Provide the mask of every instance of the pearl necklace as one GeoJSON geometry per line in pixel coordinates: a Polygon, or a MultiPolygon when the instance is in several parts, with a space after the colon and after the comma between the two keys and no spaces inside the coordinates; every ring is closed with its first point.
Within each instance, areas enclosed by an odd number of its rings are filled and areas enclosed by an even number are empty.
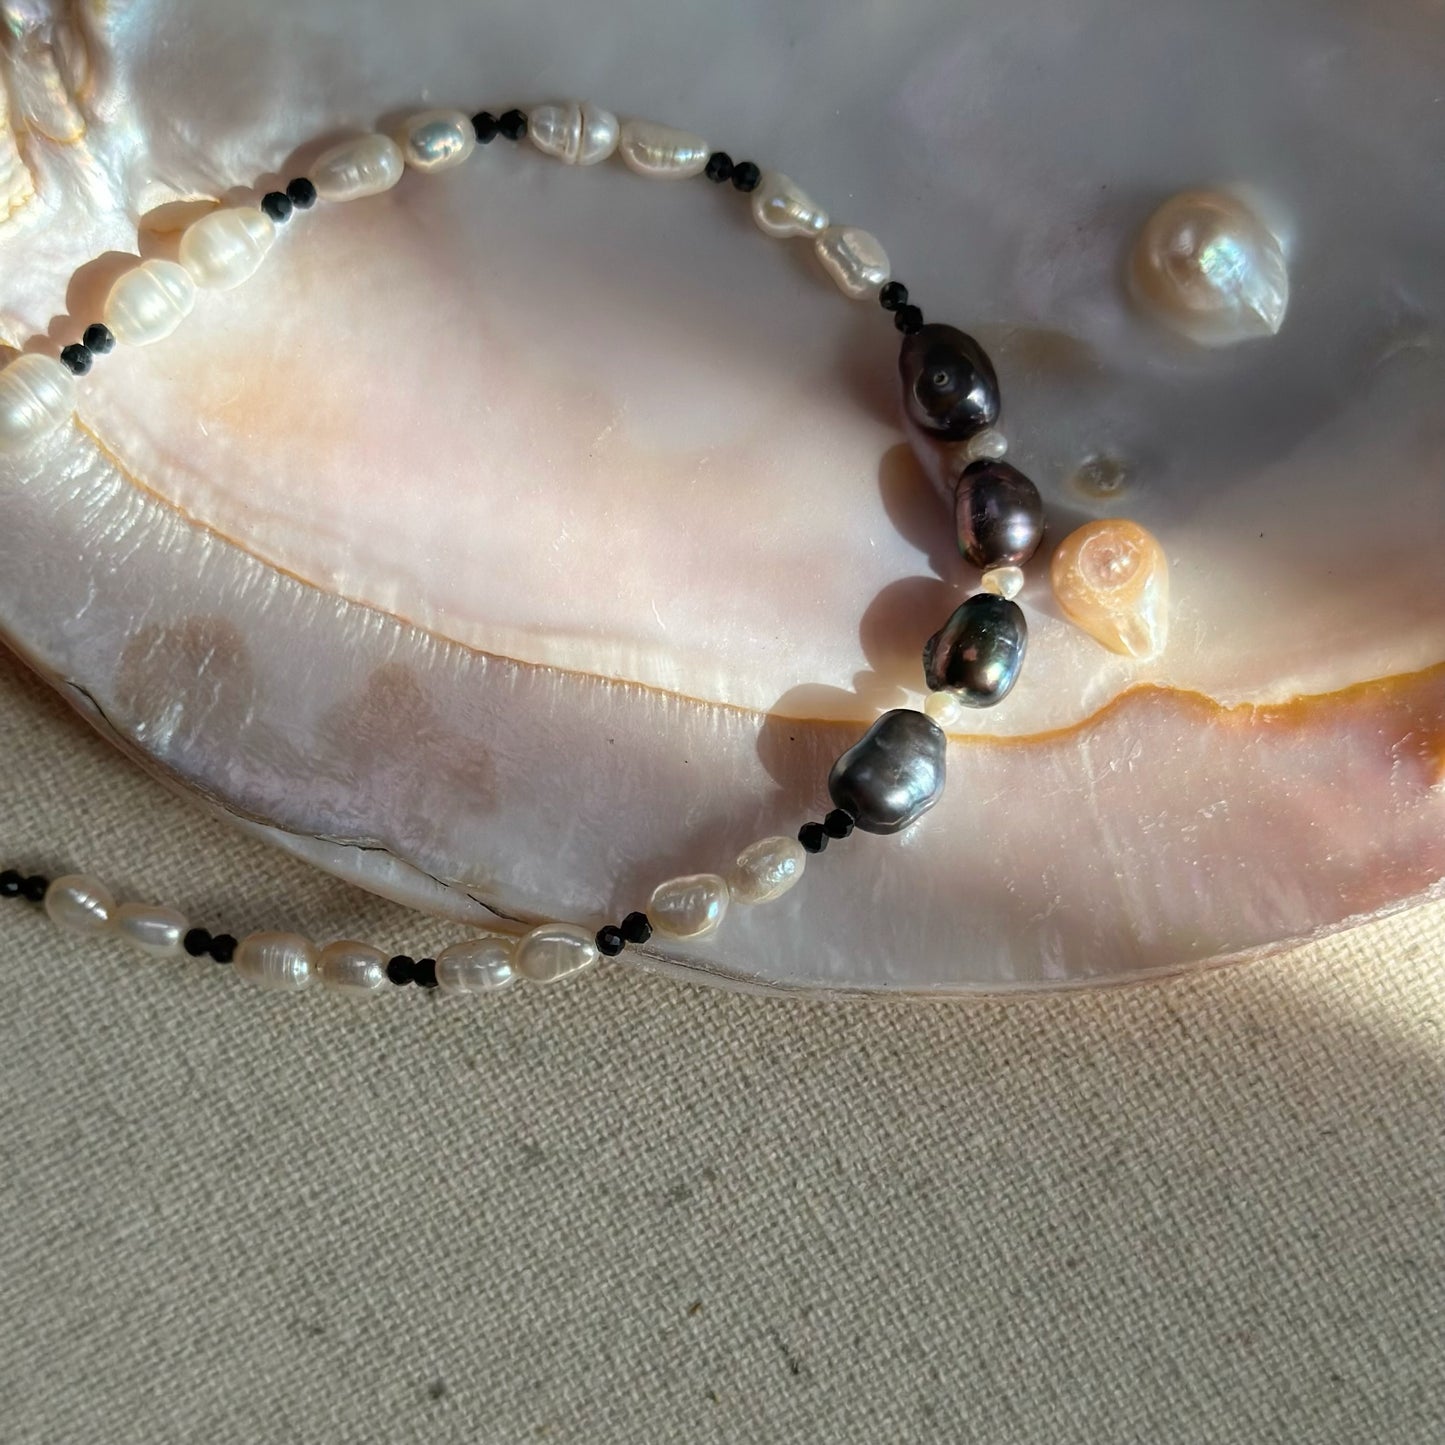
{"type": "MultiPolygon", "coordinates": [[[[996,427],[1001,397],[993,364],[976,340],[951,326],[926,323],[876,237],[859,227],[837,224],[790,178],[715,150],[695,135],[649,121],[623,120],[589,103],[565,102],[494,114],[430,110],[411,116],[394,135],[370,133],[325,150],[306,175],[248,205],[222,206],[190,224],[180,239],[178,260],[145,259],[114,282],[98,321],[54,357],[23,353],[0,372],[0,454],[32,448],[72,418],[77,380],[117,345],[153,345],[173,333],[195,305],[198,289],[231,290],[257,271],[285,224],[317,203],[359,200],[397,186],[407,169],[432,174],[461,164],[493,139],[523,140],[567,165],[591,166],[616,155],[639,176],[673,181],[700,176],[748,196],[755,223],[770,238],[803,238],[846,298],[878,303],[904,338],[899,361],[907,432],[920,459],[953,508],[959,549],[982,573],[980,590],[965,600],[923,646],[925,707],[887,711],[834,763],[827,781],[834,809],[791,836],[768,836],[743,849],[727,872],[673,877],[654,888],[647,908],[593,931],[566,923],[545,923],[519,938],[489,934],[453,945],[432,960],[395,956],[351,939],[325,945],[288,933],[211,934],[171,907],[116,901],[103,883],[81,873],[50,880],[9,868],[0,874],[0,896],[39,903],[58,926],[81,934],[115,937],[150,957],[207,956],[261,987],[291,991],[311,982],[357,996],[408,983],[459,994],[492,993],[521,978],[544,984],[573,976],[654,935],[696,940],[717,930],[731,904],[753,906],[779,897],[800,881],[807,859],[857,830],[887,836],[909,827],[939,799],[945,782],[946,727],[967,707],[995,706],[1014,688],[1027,650],[1028,622],[1015,600],[1045,528],[1041,498],[1034,482],[1004,460],[1008,442],[996,427]]],[[[1131,522],[1084,526],[1060,546],[1050,572],[1064,613],[1113,646],[1119,590],[1146,587],[1164,576],[1159,543],[1131,522]]],[[[1120,648],[1137,654],[1162,639],[1147,635],[1120,648]]]]}

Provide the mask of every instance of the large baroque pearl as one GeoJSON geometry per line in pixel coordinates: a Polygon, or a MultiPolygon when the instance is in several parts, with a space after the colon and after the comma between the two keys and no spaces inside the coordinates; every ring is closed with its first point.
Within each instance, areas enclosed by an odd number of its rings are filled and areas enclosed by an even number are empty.
{"type": "Polygon", "coordinates": [[[618,119],[613,113],[587,102],[568,101],[544,103],[533,107],[528,116],[528,137],[536,148],[566,164],[587,166],[601,162],[613,154],[619,145],[620,129],[618,119]]]}
{"type": "Polygon", "coordinates": [[[1139,233],[1132,257],[1130,276],[1136,298],[1152,315],[1196,343],[1207,346],[1222,346],[1279,332],[1289,300],[1289,278],[1281,242],[1242,200],[1228,192],[1192,191],[1173,196],[1155,211],[1139,233]]]}
{"type": "Polygon", "coordinates": [[[875,236],[858,226],[829,226],[818,235],[815,250],[820,262],[842,292],[851,299],[864,300],[874,298],[891,275],[889,259],[882,245],[875,236]]]}
{"type": "Polygon", "coordinates": [[[102,309],[102,319],[119,343],[137,346],[148,345],[171,335],[195,307],[196,284],[185,267],[172,261],[157,258],[148,260],[120,276],[112,286],[102,309]]]}
{"type": "Polygon", "coordinates": [[[966,599],[925,645],[923,656],[926,683],[931,690],[949,690],[970,707],[989,707],[1001,702],[1011,691],[1021,671],[1027,646],[1028,626],[1022,609],[1012,600],[983,591],[966,599]]]}
{"type": "Polygon", "coordinates": [[[207,214],[191,224],[182,235],[178,259],[198,287],[222,291],[234,288],[254,274],[275,241],[275,227],[270,217],[256,207],[227,207],[207,214]]]}
{"type": "Polygon", "coordinates": [[[1161,544],[1148,530],[1129,520],[1120,518],[1092,521],[1069,535],[1059,546],[1051,562],[1051,582],[1055,597],[1065,616],[1111,650],[1142,660],[1157,656],[1166,646],[1168,627],[1168,563],[1161,544]]]}
{"type": "Polygon", "coordinates": [[[987,460],[973,463],[962,472],[955,498],[956,535],[960,552],[972,565],[984,569],[1002,566],[1019,567],[1031,558],[1038,547],[1044,532],[1044,509],[1038,489],[1030,479],[1007,462],[987,460]]]}
{"type": "Polygon", "coordinates": [[[18,453],[37,442],[72,416],[75,404],[75,379],[71,372],[56,359],[38,354],[23,354],[10,362],[0,373],[0,454],[18,453]]]}
{"type": "Polygon", "coordinates": [[[705,873],[674,878],[658,885],[652,893],[647,910],[648,918],[657,931],[678,938],[695,938],[714,932],[727,912],[729,891],[727,882],[720,875],[705,873]]]}
{"type": "Polygon", "coordinates": [[[421,172],[434,172],[464,163],[473,153],[477,145],[475,129],[470,119],[460,111],[436,109],[414,114],[404,122],[396,137],[406,163],[421,172]]]}
{"type": "Polygon", "coordinates": [[[826,229],[830,218],[800,187],[785,175],[765,170],[751,197],[751,211],[756,224],[767,235],[778,238],[814,235],[826,229]]]}
{"type": "Polygon", "coordinates": [[[399,183],[405,168],[403,151],[389,135],[370,133],[338,144],[324,152],[312,165],[309,175],[320,198],[329,201],[348,201],[375,195],[399,183]]]}
{"type": "Polygon", "coordinates": [[[635,172],[651,178],[684,179],[698,175],[704,170],[711,152],[707,142],[693,134],[650,121],[631,119],[622,124],[619,140],[619,152],[627,166],[635,172]]]}
{"type": "Polygon", "coordinates": [[[909,420],[930,437],[946,441],[964,441],[994,424],[1000,412],[1000,392],[995,370],[984,349],[973,337],[955,327],[937,323],[925,325],[904,341],[900,351],[899,366],[905,412],[909,420]]]}
{"type": "Polygon", "coordinates": [[[833,804],[851,813],[859,829],[876,834],[893,834],[907,827],[937,802],[945,784],[947,738],[941,728],[921,711],[894,708],[878,718],[861,739],[838,758],[830,772],[828,785],[833,804]]]}

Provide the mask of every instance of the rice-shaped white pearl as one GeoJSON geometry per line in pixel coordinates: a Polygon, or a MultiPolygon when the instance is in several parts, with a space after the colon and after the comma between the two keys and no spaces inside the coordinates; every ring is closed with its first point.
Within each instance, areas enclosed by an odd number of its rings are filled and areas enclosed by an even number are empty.
{"type": "Polygon", "coordinates": [[[822,232],[829,225],[829,216],[805,192],[786,176],[772,171],[764,171],[751,196],[751,211],[756,224],[767,235],[778,238],[812,235],[822,232]]]}
{"type": "Polygon", "coordinates": [[[606,159],[617,149],[620,136],[619,122],[615,114],[585,102],[568,101],[539,104],[528,115],[528,137],[537,149],[570,165],[592,165],[606,159]]]}
{"type": "Polygon", "coordinates": [[[171,335],[194,308],[197,291],[195,283],[186,268],[172,260],[151,259],[120,276],[110,290],[102,310],[102,320],[119,343],[137,346],[148,345],[171,335]]]}
{"type": "Polygon", "coordinates": [[[683,179],[698,175],[705,169],[710,153],[707,142],[693,134],[653,122],[633,119],[622,123],[619,141],[619,152],[626,165],[636,173],[652,178],[683,179]]]}
{"type": "Polygon", "coordinates": [[[378,133],[370,133],[341,143],[324,152],[310,168],[309,175],[320,198],[330,201],[349,201],[377,194],[396,186],[406,168],[402,150],[391,137],[378,133]]]}
{"type": "Polygon", "coordinates": [[[114,910],[113,929],[116,935],[140,953],[157,958],[168,958],[180,955],[189,923],[185,916],[173,908],[139,903],[124,903],[114,910]]]}
{"type": "Polygon", "coordinates": [[[293,991],[305,988],[317,966],[317,951],[314,944],[302,936],[276,932],[262,932],[248,935],[238,944],[233,963],[234,971],[246,981],[267,990],[293,991]]]}
{"type": "Polygon", "coordinates": [[[469,939],[447,947],[436,957],[436,972],[439,989],[446,994],[467,995],[500,991],[515,982],[516,976],[513,963],[517,943],[510,939],[493,936],[469,939]]]}
{"type": "Polygon", "coordinates": [[[191,224],[182,235],[179,250],[180,263],[199,287],[223,291],[235,288],[256,272],[275,240],[275,225],[266,214],[253,206],[215,210],[191,224]]]}
{"type": "Polygon", "coordinates": [[[397,136],[406,164],[422,172],[434,172],[464,163],[473,153],[477,144],[475,130],[469,117],[456,110],[430,110],[413,115],[404,122],[397,136]]]}
{"type": "Polygon", "coordinates": [[[521,938],[516,948],[513,964],[516,973],[534,983],[553,983],[577,974],[595,965],[601,956],[592,934],[577,926],[566,924],[546,924],[532,930],[521,938]]]}
{"type": "Polygon", "coordinates": [[[323,946],[316,964],[316,973],[322,985],[330,990],[347,995],[360,997],[369,996],[381,990],[388,982],[386,972],[387,957],[378,949],[366,943],[349,940],[338,940],[323,946]]]}
{"type": "Polygon", "coordinates": [[[730,896],[735,901],[747,904],[756,904],[779,897],[797,883],[804,871],[807,855],[805,850],[795,837],[774,836],[761,839],[746,848],[738,857],[727,879],[730,896]]]}
{"type": "Polygon", "coordinates": [[[0,373],[0,454],[13,454],[24,451],[73,416],[75,403],[75,377],[65,366],[53,358],[35,354],[26,354],[13,359],[0,373]]]}
{"type": "Polygon", "coordinates": [[[720,875],[703,873],[678,877],[658,885],[653,891],[647,910],[648,918],[657,931],[678,938],[695,938],[714,932],[726,914],[729,898],[728,885],[720,875]]]}
{"type": "Polygon", "coordinates": [[[115,906],[113,897],[103,884],[88,875],[75,874],[58,877],[48,885],[44,898],[44,908],[53,923],[64,930],[83,935],[97,935],[109,931],[115,906]]]}
{"type": "Polygon", "coordinates": [[[880,242],[872,234],[853,226],[830,226],[818,236],[815,248],[821,263],[844,294],[852,299],[869,299],[875,297],[891,275],[889,259],[880,242]]]}

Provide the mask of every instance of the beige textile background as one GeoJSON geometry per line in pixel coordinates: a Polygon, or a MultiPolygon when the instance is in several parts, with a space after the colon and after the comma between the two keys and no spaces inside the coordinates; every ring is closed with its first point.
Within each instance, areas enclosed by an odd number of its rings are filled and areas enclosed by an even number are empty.
{"type": "MultiPolygon", "coordinates": [[[[56,934],[33,909],[7,904],[0,925],[0,1442],[518,1441],[627,1442],[1434,1442],[1445,1440],[1445,907],[1433,906],[1279,958],[1163,987],[1004,1005],[816,1005],[724,995],[609,969],[567,988],[456,1008],[414,991],[366,1005],[258,996],[213,964],[146,963],[56,934]]],[[[416,945],[448,936],[204,819],[116,755],[7,657],[0,657],[1,852],[34,868],[91,867],[128,895],[180,902],[196,920],[416,945]]]]}

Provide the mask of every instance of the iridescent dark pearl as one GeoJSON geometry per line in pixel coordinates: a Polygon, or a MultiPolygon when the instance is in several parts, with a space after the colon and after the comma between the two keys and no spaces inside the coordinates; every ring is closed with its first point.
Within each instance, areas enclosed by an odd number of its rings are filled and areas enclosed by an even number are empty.
{"type": "Polygon", "coordinates": [[[925,645],[923,656],[926,683],[931,691],[948,690],[969,707],[988,707],[998,703],[1012,690],[1021,670],[1027,646],[1027,623],[1023,612],[1014,601],[988,593],[978,593],[961,604],[942,627],[925,645]]]}
{"type": "Polygon", "coordinates": [[[937,802],[945,782],[946,735],[928,716],[912,709],[897,709],[884,713],[855,745],[842,754],[829,773],[829,793],[835,805],[853,817],[857,828],[875,834],[893,834],[907,827],[937,802]]]}
{"type": "Polygon", "coordinates": [[[996,373],[987,355],[975,339],[954,327],[935,323],[923,325],[904,340],[899,363],[905,409],[910,419],[929,436],[947,440],[963,440],[992,425],[999,416],[1000,396],[996,373]]]}
{"type": "Polygon", "coordinates": [[[980,460],[969,465],[961,474],[955,496],[955,518],[958,549],[971,564],[982,569],[998,566],[1020,566],[1033,556],[1044,534],[1044,513],[1042,500],[1034,482],[1008,463],[1000,460],[980,460]]]}

